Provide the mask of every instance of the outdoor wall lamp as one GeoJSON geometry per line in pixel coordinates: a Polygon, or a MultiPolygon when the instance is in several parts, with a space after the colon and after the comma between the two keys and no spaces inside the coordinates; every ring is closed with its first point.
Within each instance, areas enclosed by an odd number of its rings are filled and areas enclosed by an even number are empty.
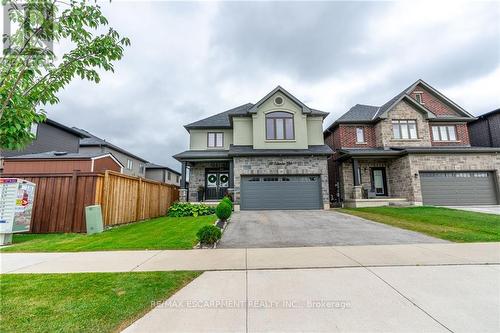
{"type": "Polygon", "coordinates": [[[414,175],[414,179],[415,177],[417,179],[418,177],[418,173],[415,173],[414,175]]]}

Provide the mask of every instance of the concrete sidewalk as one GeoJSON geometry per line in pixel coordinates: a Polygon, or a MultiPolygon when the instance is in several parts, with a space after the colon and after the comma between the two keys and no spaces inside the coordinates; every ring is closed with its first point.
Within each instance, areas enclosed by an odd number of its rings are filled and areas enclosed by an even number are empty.
{"type": "Polygon", "coordinates": [[[381,245],[287,248],[239,249],[196,250],[138,251],[79,252],[73,253],[0,253],[0,273],[53,273],[100,272],[157,271],[193,270],[209,271],[312,268],[356,267],[367,266],[443,265],[466,264],[500,264],[500,243],[445,243],[439,244],[381,245]]]}
{"type": "Polygon", "coordinates": [[[500,332],[500,265],[448,265],[444,266],[359,267],[311,269],[228,271],[206,272],[176,294],[127,328],[125,333],[146,332],[375,332],[500,332]]]}

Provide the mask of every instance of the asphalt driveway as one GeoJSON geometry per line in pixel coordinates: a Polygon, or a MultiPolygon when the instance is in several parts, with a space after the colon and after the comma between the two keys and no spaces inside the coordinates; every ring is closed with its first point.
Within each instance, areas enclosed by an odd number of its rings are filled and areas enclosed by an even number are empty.
{"type": "Polygon", "coordinates": [[[234,213],[233,217],[226,230],[218,247],[225,248],[253,248],[286,247],[321,246],[338,245],[367,245],[390,244],[435,243],[442,243],[446,241],[418,233],[366,220],[361,218],[332,211],[323,211],[319,210],[295,211],[285,210],[287,211],[243,211],[234,213]]]}

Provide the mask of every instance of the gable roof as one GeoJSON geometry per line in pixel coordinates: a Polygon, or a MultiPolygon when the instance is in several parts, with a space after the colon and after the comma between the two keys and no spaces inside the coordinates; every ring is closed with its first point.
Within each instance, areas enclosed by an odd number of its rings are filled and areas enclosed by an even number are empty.
{"type": "Polygon", "coordinates": [[[255,104],[251,103],[247,103],[239,106],[214,115],[183,126],[188,130],[193,129],[232,128],[232,117],[249,117],[254,113],[255,113],[258,107],[274,94],[279,91],[289,98],[302,108],[302,112],[312,116],[325,117],[330,113],[315,109],[313,109],[308,107],[290,93],[280,86],[278,86],[255,104]]]}
{"type": "Polygon", "coordinates": [[[152,163],[149,162],[145,164],[145,168],[148,169],[152,169],[167,170],[178,175],[181,175],[181,173],[172,169],[168,167],[152,163]]]}
{"type": "Polygon", "coordinates": [[[148,161],[140,157],[129,152],[128,151],[94,135],[87,131],[73,126],[73,129],[81,133],[84,137],[80,141],[80,146],[83,147],[103,146],[117,151],[135,159],[139,160],[143,162],[148,162],[148,161]]]}
{"type": "Polygon", "coordinates": [[[403,100],[411,104],[417,110],[423,113],[426,118],[436,120],[443,120],[458,119],[463,120],[470,119],[472,120],[476,118],[425,82],[420,79],[415,82],[392,98],[381,106],[377,107],[377,106],[357,104],[330,125],[326,131],[328,131],[335,127],[341,123],[367,123],[376,122],[387,117],[388,112],[400,102],[403,100]],[[421,104],[417,102],[409,95],[413,90],[419,84],[430,90],[433,93],[439,98],[454,108],[459,113],[465,116],[462,117],[438,116],[421,104]]]}
{"type": "Polygon", "coordinates": [[[276,93],[279,91],[280,92],[301,107],[303,113],[305,114],[309,114],[312,112],[311,109],[304,104],[298,99],[290,93],[280,86],[279,85],[275,88],[255,104],[249,111],[249,113],[257,113],[257,109],[266,101],[276,93]]]}
{"type": "Polygon", "coordinates": [[[74,129],[64,125],[51,119],[47,118],[43,123],[50,125],[64,131],[79,137],[81,138],[85,137],[83,134],[78,131],[74,129]]]}

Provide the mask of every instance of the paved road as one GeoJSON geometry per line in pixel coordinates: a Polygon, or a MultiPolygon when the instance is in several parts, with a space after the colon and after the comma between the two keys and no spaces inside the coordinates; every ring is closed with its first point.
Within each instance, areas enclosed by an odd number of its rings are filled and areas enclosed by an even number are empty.
{"type": "Polygon", "coordinates": [[[454,265],[450,266],[413,266],[275,270],[206,272],[168,300],[125,329],[125,333],[142,332],[364,332],[500,332],[500,265],[454,265]]]}
{"type": "Polygon", "coordinates": [[[476,212],[492,214],[500,215],[500,205],[485,205],[481,206],[446,206],[446,208],[469,211],[476,212]]]}
{"type": "Polygon", "coordinates": [[[235,213],[224,234],[219,246],[223,248],[263,248],[317,246],[344,245],[404,244],[425,243],[442,243],[446,241],[428,236],[415,232],[394,227],[353,216],[332,211],[313,210],[303,211],[288,211],[243,211],[235,213]]]}

